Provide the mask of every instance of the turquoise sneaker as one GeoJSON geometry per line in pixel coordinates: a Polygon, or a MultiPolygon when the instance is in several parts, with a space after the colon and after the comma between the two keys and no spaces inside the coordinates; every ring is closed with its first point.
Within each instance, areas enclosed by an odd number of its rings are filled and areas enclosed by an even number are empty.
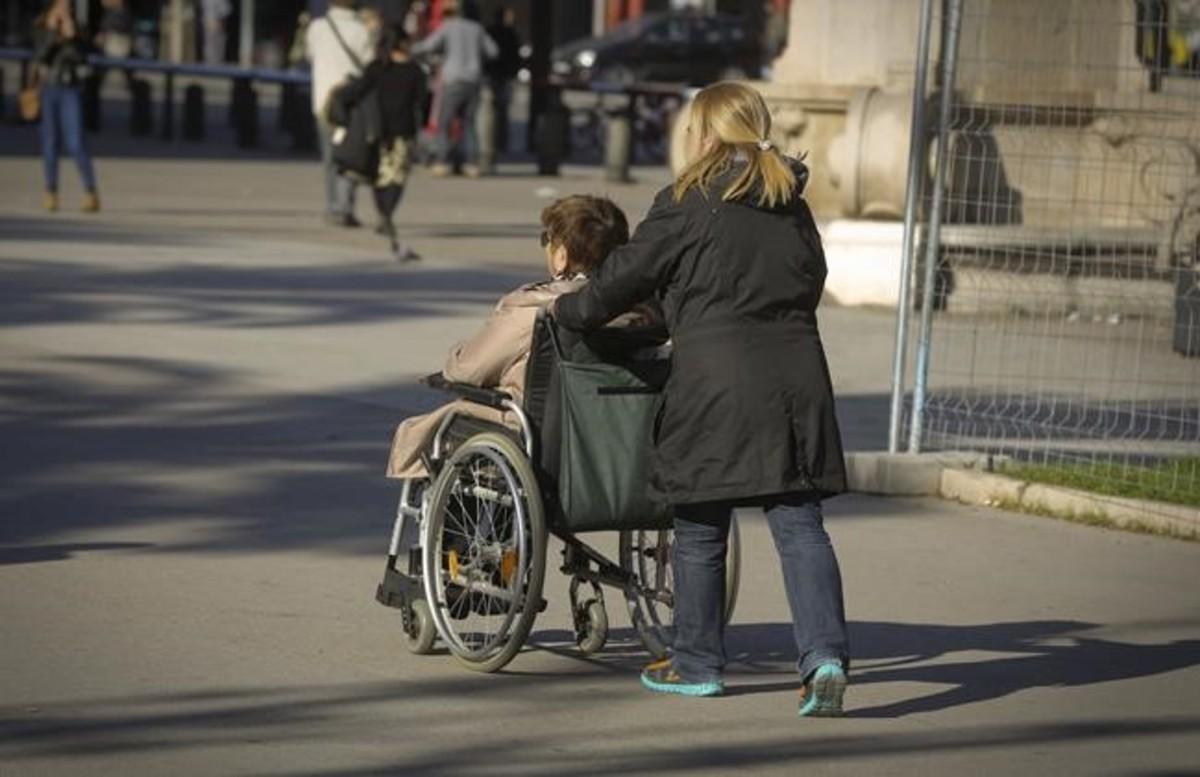
{"type": "Polygon", "coordinates": [[[717,680],[695,683],[686,681],[674,670],[670,659],[664,659],[646,666],[641,672],[640,679],[643,686],[654,692],[669,693],[697,697],[710,697],[723,695],[724,689],[723,683],[717,680]]]}
{"type": "Polygon", "coordinates": [[[847,678],[839,663],[826,663],[819,666],[803,689],[804,693],[798,713],[802,717],[840,717],[843,713],[843,698],[847,683],[847,678]]]}

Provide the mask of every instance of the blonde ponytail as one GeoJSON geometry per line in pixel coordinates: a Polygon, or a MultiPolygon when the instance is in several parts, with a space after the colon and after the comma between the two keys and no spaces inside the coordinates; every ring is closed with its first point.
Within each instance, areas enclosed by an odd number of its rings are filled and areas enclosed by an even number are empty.
{"type": "Polygon", "coordinates": [[[706,192],[717,177],[728,171],[739,156],[746,158],[745,170],[722,192],[722,199],[726,201],[744,198],[757,191],[759,205],[771,207],[788,203],[795,195],[796,179],[792,168],[775,148],[769,138],[771,121],[765,101],[756,90],[738,82],[722,82],[700,90],[691,104],[689,115],[689,129],[704,146],[699,156],[688,165],[674,182],[673,193],[675,200],[680,201],[692,187],[706,192]]]}

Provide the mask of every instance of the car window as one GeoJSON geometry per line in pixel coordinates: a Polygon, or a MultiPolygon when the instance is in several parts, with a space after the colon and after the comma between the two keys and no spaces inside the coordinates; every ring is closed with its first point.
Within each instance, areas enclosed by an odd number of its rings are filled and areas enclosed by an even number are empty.
{"type": "Polygon", "coordinates": [[[649,42],[663,44],[685,44],[689,42],[690,36],[688,25],[686,19],[674,18],[667,18],[656,24],[647,31],[645,39],[649,42]]]}
{"type": "Polygon", "coordinates": [[[725,37],[723,33],[722,26],[716,19],[710,18],[700,18],[695,20],[696,26],[696,39],[700,42],[707,45],[719,45],[724,41],[725,37]]]}

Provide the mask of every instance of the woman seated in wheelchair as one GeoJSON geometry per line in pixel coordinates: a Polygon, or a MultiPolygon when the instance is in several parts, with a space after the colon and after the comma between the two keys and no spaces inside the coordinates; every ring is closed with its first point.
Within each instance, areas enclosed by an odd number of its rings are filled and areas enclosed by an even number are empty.
{"type": "MultiPolygon", "coordinates": [[[[560,295],[581,289],[613,249],[629,241],[628,223],[622,210],[609,199],[585,195],[574,195],[560,199],[543,210],[541,241],[550,277],[547,281],[525,285],[503,296],[480,332],[452,348],[441,372],[447,381],[497,389],[507,393],[520,405],[532,337],[538,313],[560,295]]],[[[508,413],[459,399],[427,414],[404,420],[396,430],[386,476],[398,479],[423,479],[430,476],[423,454],[428,451],[439,426],[448,413],[460,412],[516,428],[516,420],[508,413]]],[[[631,314],[613,323],[621,325],[644,321],[640,315],[631,314]]]]}

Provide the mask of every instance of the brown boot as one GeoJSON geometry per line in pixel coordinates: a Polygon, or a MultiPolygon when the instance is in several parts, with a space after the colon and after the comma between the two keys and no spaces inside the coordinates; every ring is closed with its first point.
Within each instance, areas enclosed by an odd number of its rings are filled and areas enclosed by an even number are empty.
{"type": "Polygon", "coordinates": [[[81,207],[82,212],[87,213],[97,213],[100,209],[100,200],[96,192],[85,193],[81,207]]]}
{"type": "Polygon", "coordinates": [[[44,209],[48,212],[56,212],[59,207],[59,200],[56,192],[47,190],[43,194],[42,204],[44,209]]]}

